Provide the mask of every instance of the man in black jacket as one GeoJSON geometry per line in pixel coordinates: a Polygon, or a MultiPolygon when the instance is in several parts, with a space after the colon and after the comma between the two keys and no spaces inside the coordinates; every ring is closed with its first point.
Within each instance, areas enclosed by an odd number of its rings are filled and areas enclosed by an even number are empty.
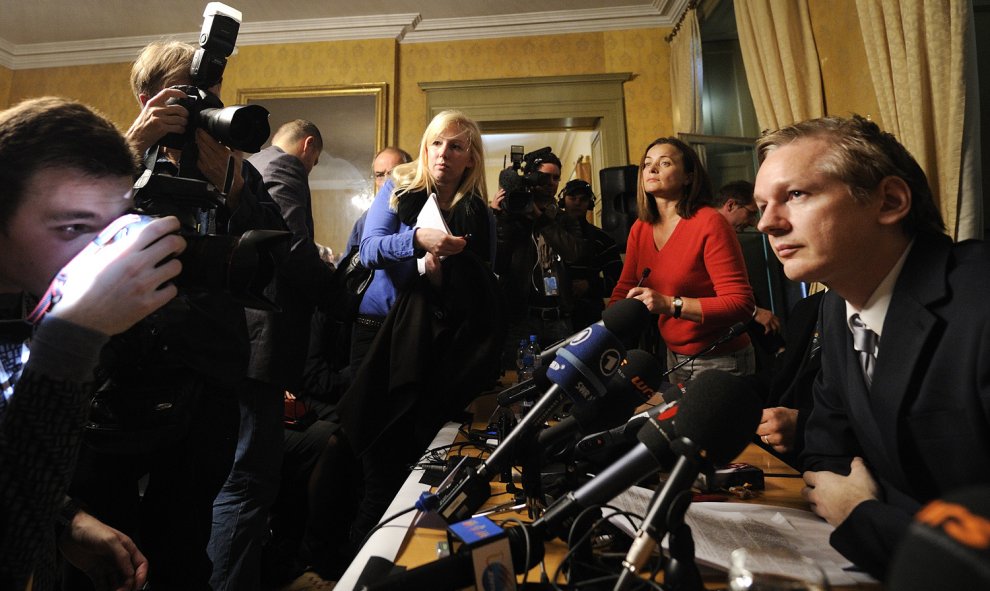
{"type": "Polygon", "coordinates": [[[829,118],[807,121],[770,133],[757,143],[762,162],[756,181],[756,200],[763,212],[759,224],[791,280],[824,282],[830,288],[822,303],[822,370],[814,390],[814,407],[806,427],[804,494],[815,512],[837,528],[831,536],[831,545],[874,576],[884,578],[893,551],[920,505],[962,486],[990,483],[990,367],[985,356],[990,347],[990,249],[980,241],[951,244],[922,168],[899,142],[872,122],[857,116],[851,119],[829,118]]]}

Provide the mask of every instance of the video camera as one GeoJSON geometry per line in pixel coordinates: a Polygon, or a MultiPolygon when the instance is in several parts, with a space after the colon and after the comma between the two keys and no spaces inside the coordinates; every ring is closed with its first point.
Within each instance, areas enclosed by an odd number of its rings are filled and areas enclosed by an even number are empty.
{"type": "Polygon", "coordinates": [[[190,113],[184,134],[167,134],[146,156],[144,172],[134,185],[134,199],[136,212],[151,217],[176,216],[182,225],[181,233],[189,245],[183,255],[183,271],[176,282],[181,288],[202,291],[220,291],[228,293],[240,304],[255,309],[274,310],[276,306],[261,293],[274,276],[276,264],[288,253],[288,232],[253,229],[240,236],[210,234],[211,211],[223,204],[237,174],[232,158],[223,187],[213,187],[197,167],[198,151],[194,133],[199,127],[230,149],[248,152],[258,152],[270,135],[269,112],[261,105],[238,105],[225,108],[220,99],[209,90],[221,81],[228,57],[233,52],[241,19],[241,12],[219,2],[210,2],[205,8],[203,27],[190,69],[190,78],[194,85],[173,86],[185,92],[185,97],[170,100],[168,104],[180,104],[190,113]],[[177,170],[158,156],[162,146],[182,151],[177,170]]]}
{"type": "Polygon", "coordinates": [[[522,146],[512,146],[510,150],[511,165],[503,170],[499,176],[499,185],[505,192],[505,197],[501,204],[502,209],[509,213],[524,214],[532,210],[534,204],[542,208],[552,203],[553,197],[550,187],[551,182],[550,175],[537,171],[537,163],[553,151],[549,146],[524,154],[522,146]]]}

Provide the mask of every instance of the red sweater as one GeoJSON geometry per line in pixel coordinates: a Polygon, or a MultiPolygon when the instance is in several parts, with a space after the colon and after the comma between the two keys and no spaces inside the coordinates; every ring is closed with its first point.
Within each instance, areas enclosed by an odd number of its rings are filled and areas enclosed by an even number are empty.
{"type": "MultiPolygon", "coordinates": [[[[691,355],[699,352],[723,335],[733,323],[749,321],[755,305],[739,241],[729,223],[714,208],[702,207],[691,219],[681,219],[663,248],[658,251],[653,238],[652,226],[640,220],[633,224],[628,239],[626,256],[621,276],[610,298],[610,303],[623,298],[639,281],[645,268],[652,270],[642,285],[665,295],[698,298],[702,308],[702,321],[698,323],[683,319],[676,319],[664,312],[659,319],[660,334],[670,350],[683,355],[691,355]]],[[[744,333],[739,337],[722,345],[712,353],[725,353],[740,350],[749,343],[749,337],[744,333]]]]}

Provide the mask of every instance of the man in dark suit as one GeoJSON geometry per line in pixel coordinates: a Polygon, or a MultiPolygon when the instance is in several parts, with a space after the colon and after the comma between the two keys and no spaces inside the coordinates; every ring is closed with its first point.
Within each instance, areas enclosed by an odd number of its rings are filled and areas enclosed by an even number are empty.
{"type": "Polygon", "coordinates": [[[961,486],[990,482],[990,367],[985,358],[990,348],[990,249],[982,242],[951,243],[922,169],[901,144],[874,124],[858,116],[851,119],[829,118],[799,123],[764,136],[757,144],[762,162],[756,181],[756,200],[763,212],[759,224],[792,281],[821,281],[830,287],[822,308],[823,337],[822,370],[814,389],[814,408],[806,426],[804,495],[815,512],[836,527],[830,543],[862,568],[882,579],[894,549],[920,505],[961,486]]]}
{"type": "Polygon", "coordinates": [[[252,344],[247,380],[238,395],[241,421],[234,466],[213,505],[213,528],[209,551],[214,564],[211,584],[215,590],[250,590],[260,588],[261,549],[266,539],[268,513],[278,494],[283,445],[283,393],[287,390],[299,392],[307,349],[310,318],[316,304],[329,295],[332,268],[322,261],[315,243],[308,176],[318,161],[323,145],[321,134],[313,122],[294,120],[282,126],[273,137],[271,146],[247,159],[261,174],[267,192],[277,204],[292,235],[289,256],[280,265],[274,282],[266,288],[266,296],[280,306],[278,312],[246,310],[249,334],[252,344]]]}

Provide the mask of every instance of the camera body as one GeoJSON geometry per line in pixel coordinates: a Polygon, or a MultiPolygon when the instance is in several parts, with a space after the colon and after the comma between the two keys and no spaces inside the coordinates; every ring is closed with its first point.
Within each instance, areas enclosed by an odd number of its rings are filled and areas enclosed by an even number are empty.
{"type": "Polygon", "coordinates": [[[189,113],[185,133],[165,135],[147,155],[144,172],[134,184],[134,200],[137,213],[153,217],[176,216],[182,225],[181,232],[189,244],[183,256],[183,271],[175,283],[185,289],[226,292],[245,307],[274,311],[275,305],[261,293],[274,274],[273,266],[287,255],[289,232],[252,230],[239,237],[209,234],[216,209],[223,205],[236,175],[235,159],[230,158],[224,187],[213,187],[197,167],[198,149],[195,139],[196,129],[202,129],[229,149],[250,152],[258,152],[270,136],[269,112],[259,105],[241,105],[225,107],[219,97],[208,90],[221,81],[227,57],[233,52],[241,17],[241,12],[217,2],[211,2],[206,7],[199,49],[194,56],[190,68],[190,79],[196,84],[172,86],[184,92],[184,97],[170,99],[168,103],[182,105],[189,113]],[[172,163],[158,156],[163,147],[182,151],[176,170],[172,163]]]}
{"type": "Polygon", "coordinates": [[[512,146],[512,165],[503,170],[499,176],[499,185],[506,193],[500,207],[509,214],[526,214],[533,211],[534,207],[544,208],[554,201],[550,186],[551,182],[550,176],[537,170],[538,166],[534,163],[553,151],[549,146],[522,155],[522,146],[512,146]]]}

